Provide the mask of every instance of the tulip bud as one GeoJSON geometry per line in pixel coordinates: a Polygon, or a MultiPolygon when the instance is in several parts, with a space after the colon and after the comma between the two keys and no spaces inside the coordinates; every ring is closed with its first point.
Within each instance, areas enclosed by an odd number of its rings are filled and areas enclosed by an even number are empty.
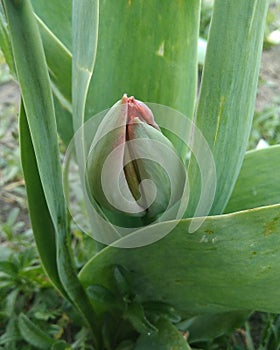
{"type": "MultiPolygon", "coordinates": [[[[125,222],[137,226],[152,222],[171,205],[180,199],[180,193],[184,185],[184,175],[180,177],[182,164],[174,163],[175,171],[177,166],[179,179],[175,197],[172,193],[171,183],[168,172],[161,163],[168,155],[166,150],[171,150],[175,155],[175,150],[171,143],[161,132],[155,121],[151,110],[143,103],[132,97],[125,96],[113,106],[105,116],[98,129],[90,150],[87,165],[88,188],[93,199],[100,207],[108,218],[115,223],[125,222]]],[[[174,162],[174,157],[170,161],[174,162]]]]}

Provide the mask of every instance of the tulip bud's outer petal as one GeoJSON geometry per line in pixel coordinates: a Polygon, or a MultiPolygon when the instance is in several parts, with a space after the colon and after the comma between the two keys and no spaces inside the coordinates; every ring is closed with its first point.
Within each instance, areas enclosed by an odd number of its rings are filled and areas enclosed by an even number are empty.
{"type": "Polygon", "coordinates": [[[171,142],[162,134],[154,119],[152,112],[145,104],[130,97],[125,96],[111,108],[100,124],[92,143],[87,162],[87,173],[88,187],[93,200],[101,207],[107,217],[115,222],[122,222],[122,217],[133,227],[149,223],[157,219],[160,214],[168,210],[178,202],[183,191],[186,178],[182,165],[171,142]],[[171,173],[175,180],[170,178],[170,172],[166,171],[165,167],[172,169],[171,173]]]}
{"type": "Polygon", "coordinates": [[[127,179],[130,188],[135,198],[139,195],[139,189],[142,195],[140,205],[147,207],[148,202],[150,204],[146,210],[147,215],[150,219],[154,219],[165,210],[180,200],[183,191],[186,178],[184,168],[178,157],[169,157],[172,150],[174,156],[176,152],[171,142],[159,131],[153,127],[135,118],[133,127],[129,139],[142,139],[141,147],[134,147],[133,143],[128,145],[130,155],[133,155],[136,160],[133,161],[137,170],[140,181],[140,188],[133,188],[128,176],[127,179]],[[145,179],[151,180],[156,189],[156,194],[155,199],[151,188],[144,183],[143,186],[141,181],[145,179]],[[172,168],[175,175],[177,176],[173,176],[172,182],[176,184],[175,188],[171,188],[171,182],[166,167],[172,168]],[[149,159],[145,157],[149,154],[149,159]],[[147,142],[144,141],[146,138],[147,142]]]}
{"type": "MultiPolygon", "coordinates": [[[[167,174],[163,167],[157,163],[158,154],[154,154],[153,142],[149,143],[145,143],[144,140],[140,149],[132,142],[127,145],[126,150],[130,157],[135,159],[131,163],[136,170],[138,178],[138,183],[136,187],[134,182],[132,181],[131,177],[127,176],[126,177],[130,189],[134,197],[142,207],[146,209],[147,215],[151,218],[155,218],[160,213],[164,211],[168,206],[171,193],[170,182],[167,174]],[[150,158],[143,158],[143,154],[150,154],[150,158]],[[155,191],[148,185],[152,183],[154,185],[155,191]],[[143,181],[144,180],[151,180],[151,182],[143,181]]],[[[170,143],[161,133],[153,127],[135,118],[129,137],[129,140],[141,139],[147,139],[169,145],[170,143]]]]}
{"type": "Polygon", "coordinates": [[[106,208],[112,211],[121,211],[120,198],[115,198],[115,193],[117,193],[115,186],[115,178],[119,175],[119,182],[120,190],[124,196],[129,201],[135,206],[134,211],[137,212],[143,212],[142,208],[136,203],[129,189],[122,166],[123,162],[125,144],[125,140],[127,113],[127,107],[118,101],[108,112],[100,125],[94,138],[92,146],[89,152],[87,163],[87,174],[90,193],[102,208],[106,208]],[[103,171],[105,162],[112,152],[114,150],[114,157],[112,157],[110,173],[103,171]],[[106,190],[104,193],[104,184],[106,184],[106,190]],[[112,178],[105,179],[106,176],[112,178]],[[103,185],[102,182],[102,176],[103,178],[103,185]]]}

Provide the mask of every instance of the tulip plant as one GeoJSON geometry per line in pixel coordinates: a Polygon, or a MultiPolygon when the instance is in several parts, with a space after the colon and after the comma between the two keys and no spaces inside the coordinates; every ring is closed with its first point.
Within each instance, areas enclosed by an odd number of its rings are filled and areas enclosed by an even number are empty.
{"type": "MultiPolygon", "coordinates": [[[[44,269],[54,286],[80,313],[83,325],[90,331],[91,348],[97,350],[195,349],[198,342],[215,338],[240,326],[253,310],[279,313],[280,225],[280,145],[246,153],[254,108],[268,0],[215,0],[200,90],[197,98],[197,49],[201,1],[123,0],[3,0],[0,9],[0,46],[20,85],[22,98],[19,120],[21,155],[33,232],[44,269]],[[71,213],[74,218],[68,176],[75,166],[82,186],[84,215],[78,224],[96,243],[96,251],[79,272],[75,266],[71,246],[71,213]],[[62,167],[57,136],[68,149],[62,177],[62,167]]],[[[32,322],[22,315],[18,326],[28,332],[31,343],[41,349],[68,349],[70,345],[43,335],[32,322]]]]}

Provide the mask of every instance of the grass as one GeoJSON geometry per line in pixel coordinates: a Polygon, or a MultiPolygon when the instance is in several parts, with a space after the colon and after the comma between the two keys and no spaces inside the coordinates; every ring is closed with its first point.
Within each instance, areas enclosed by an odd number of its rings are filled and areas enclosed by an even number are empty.
{"type": "Polygon", "coordinates": [[[251,149],[255,148],[258,144],[260,140],[264,140],[267,144],[271,145],[280,144],[280,104],[267,107],[261,112],[256,112],[255,115],[252,129],[248,147],[251,149]]]}
{"type": "MultiPolygon", "coordinates": [[[[26,199],[19,155],[17,124],[17,106],[12,103],[0,104],[0,204],[1,208],[0,221],[0,350],[31,350],[41,348],[36,342],[30,340],[33,326],[37,327],[44,336],[57,340],[57,346],[53,349],[69,349],[69,343],[72,349],[93,349],[87,342],[87,332],[83,327],[79,317],[67,302],[62,299],[58,293],[50,284],[40,264],[28,218],[26,199]],[[21,315],[22,311],[32,323],[30,325],[21,315]]],[[[253,313],[244,326],[231,335],[221,337],[210,342],[196,345],[200,349],[211,350],[280,350],[280,315],[261,313],[253,313]]],[[[271,145],[280,143],[280,98],[276,99],[255,114],[253,126],[249,142],[249,149],[255,148],[261,139],[271,145]]],[[[73,248],[75,252],[77,268],[80,268],[92,253],[92,240],[74,228],[73,239],[73,248]]],[[[266,34],[275,29],[279,28],[279,18],[275,14],[280,7],[280,0],[272,2],[267,22],[266,34]]],[[[207,38],[211,14],[211,1],[203,6],[201,36],[207,38]]],[[[12,79],[5,62],[0,52],[0,89],[12,79]]]]}

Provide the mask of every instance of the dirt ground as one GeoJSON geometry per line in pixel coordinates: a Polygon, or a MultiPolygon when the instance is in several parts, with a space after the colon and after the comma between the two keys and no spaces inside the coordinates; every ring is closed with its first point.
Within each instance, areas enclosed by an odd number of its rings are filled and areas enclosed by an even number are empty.
{"type": "MultiPolygon", "coordinates": [[[[15,81],[10,81],[1,85],[0,86],[0,116],[1,120],[0,129],[0,157],[1,165],[7,163],[8,165],[14,162],[11,158],[18,154],[18,137],[17,114],[19,108],[20,98],[20,94],[18,85],[15,81]]],[[[13,208],[19,208],[21,219],[28,225],[28,218],[25,199],[18,193],[18,189],[23,190],[23,180],[17,176],[9,181],[7,179],[6,169],[1,166],[0,169],[0,224],[4,224],[12,209],[13,208]]],[[[18,158],[18,163],[14,166],[20,167],[18,158]]]]}
{"type": "Polygon", "coordinates": [[[262,60],[262,64],[260,74],[260,82],[255,107],[256,111],[261,111],[271,105],[276,103],[280,107],[280,45],[278,45],[269,50],[263,52],[262,60]]]}

